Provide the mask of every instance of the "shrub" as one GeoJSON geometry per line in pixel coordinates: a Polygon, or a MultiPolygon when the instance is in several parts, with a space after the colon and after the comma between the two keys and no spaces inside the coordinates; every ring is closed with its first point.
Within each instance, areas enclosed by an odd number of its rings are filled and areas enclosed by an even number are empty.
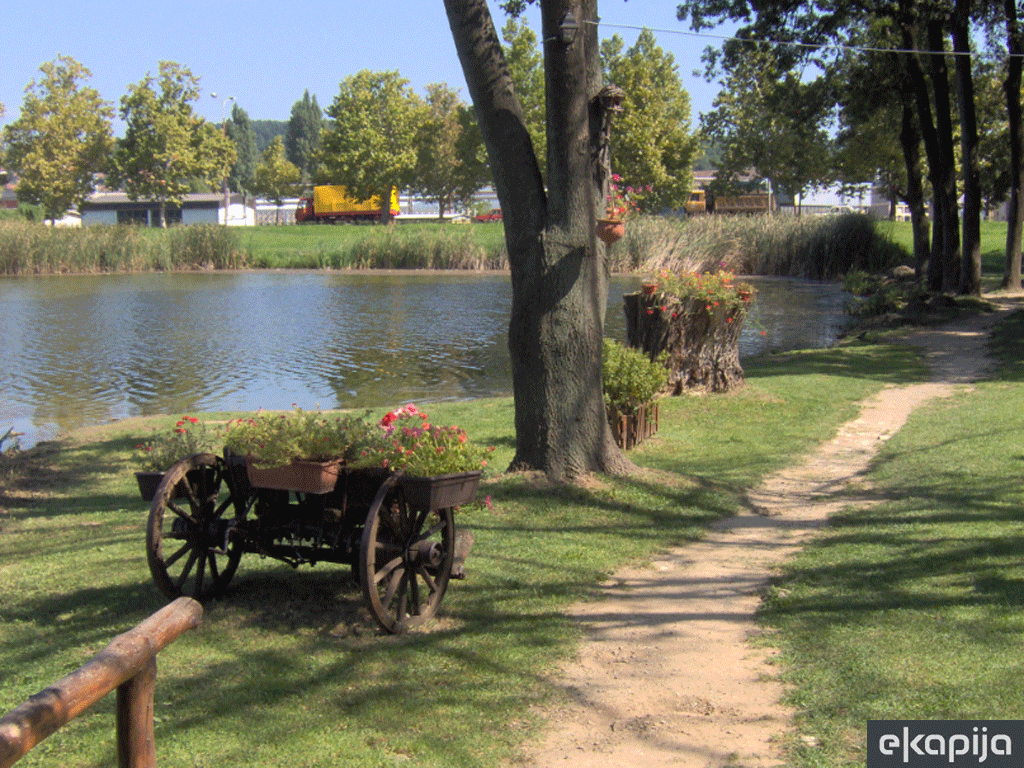
{"type": "Polygon", "coordinates": [[[615,341],[605,338],[603,347],[602,368],[605,404],[625,415],[633,414],[639,406],[649,402],[664,388],[668,380],[668,372],[661,359],[652,361],[640,350],[627,347],[615,341]]]}

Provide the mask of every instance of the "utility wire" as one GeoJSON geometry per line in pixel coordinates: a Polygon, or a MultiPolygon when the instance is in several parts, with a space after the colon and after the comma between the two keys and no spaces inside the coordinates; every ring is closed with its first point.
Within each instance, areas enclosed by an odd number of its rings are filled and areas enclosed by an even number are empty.
{"type": "MultiPolygon", "coordinates": [[[[978,59],[983,54],[975,52],[937,51],[914,49],[888,48],[865,46],[856,46],[833,43],[814,44],[795,41],[785,41],[766,39],[755,39],[693,31],[619,24],[612,24],[598,21],[585,20],[581,23],[617,29],[625,29],[638,31],[649,30],[653,32],[719,40],[723,42],[733,41],[755,45],[769,45],[779,47],[785,46],[812,49],[826,49],[847,52],[864,52],[920,55],[967,56],[978,59]]],[[[1019,57],[1024,54],[1006,54],[1019,57]]]]}

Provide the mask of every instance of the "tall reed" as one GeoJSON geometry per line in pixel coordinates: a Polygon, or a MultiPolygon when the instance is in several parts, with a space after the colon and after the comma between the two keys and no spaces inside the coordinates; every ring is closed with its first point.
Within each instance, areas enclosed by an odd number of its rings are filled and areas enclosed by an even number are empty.
{"type": "Polygon", "coordinates": [[[611,268],[616,271],[654,273],[664,269],[672,271],[714,271],[721,268],[745,274],[794,277],[821,280],[835,279],[853,270],[880,272],[904,262],[907,256],[903,249],[880,233],[872,220],[860,213],[836,216],[810,217],[772,216],[706,216],[687,219],[643,218],[629,221],[624,239],[611,248],[611,268]]]}

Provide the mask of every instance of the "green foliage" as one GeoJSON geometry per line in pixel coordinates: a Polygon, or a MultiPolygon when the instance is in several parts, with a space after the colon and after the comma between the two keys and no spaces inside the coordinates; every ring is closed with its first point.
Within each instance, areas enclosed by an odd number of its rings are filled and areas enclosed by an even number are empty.
{"type": "Polygon", "coordinates": [[[623,415],[632,414],[640,406],[652,401],[665,386],[668,380],[668,371],[662,360],[650,361],[642,351],[625,346],[613,340],[605,338],[603,343],[602,370],[604,399],[606,406],[616,409],[623,415]]]}
{"type": "Polygon", "coordinates": [[[160,201],[162,209],[168,202],[179,206],[183,197],[190,191],[190,180],[197,178],[209,183],[223,178],[236,156],[234,146],[221,130],[194,114],[192,105],[199,97],[198,78],[186,67],[167,61],[160,61],[158,81],[148,74],[138,83],[130,85],[127,94],[121,98],[120,116],[126,123],[125,137],[117,143],[112,183],[121,185],[132,199],[143,197],[160,201]]]}
{"type": "Polygon", "coordinates": [[[356,466],[380,467],[391,470],[404,470],[407,475],[425,477],[482,470],[488,465],[487,457],[496,449],[482,447],[470,441],[466,430],[455,426],[430,425],[427,414],[411,403],[386,413],[379,423],[379,429],[362,457],[357,460],[356,466]]]}
{"type": "Polygon", "coordinates": [[[303,181],[306,182],[313,178],[318,168],[321,133],[324,127],[323,112],[319,106],[315,94],[311,96],[307,88],[301,99],[293,104],[285,133],[284,144],[288,160],[300,170],[303,181]]]}
{"type": "Polygon", "coordinates": [[[252,189],[258,157],[256,135],[253,125],[246,111],[236,103],[232,107],[231,119],[226,124],[227,137],[234,143],[236,154],[236,161],[232,164],[228,177],[229,187],[237,192],[241,192],[252,189]]]}
{"type": "Polygon", "coordinates": [[[106,168],[113,145],[111,126],[113,107],[103,100],[95,89],[81,87],[80,83],[91,76],[90,71],[69,56],[58,56],[54,61],[45,63],[40,68],[43,78],[28,85],[19,117],[3,129],[2,138],[6,148],[6,163],[19,177],[17,192],[19,201],[41,205],[47,219],[58,220],[71,208],[77,208],[95,188],[94,175],[106,168]]]}
{"type": "Polygon", "coordinates": [[[391,188],[407,186],[416,166],[415,139],[420,111],[418,101],[398,71],[380,72],[362,70],[342,80],[338,93],[326,114],[332,119],[321,135],[321,176],[329,183],[344,185],[356,199],[368,199],[380,195],[382,200],[389,200],[391,188]]]}
{"type": "Polygon", "coordinates": [[[717,181],[724,186],[753,168],[760,177],[771,179],[774,186],[795,196],[813,184],[824,184],[831,180],[830,142],[826,128],[836,102],[824,78],[804,81],[798,71],[782,71],[772,52],[752,46],[738,61],[729,63],[722,89],[714,102],[715,109],[701,117],[703,133],[725,148],[717,181]]]}
{"type": "Polygon", "coordinates": [[[678,299],[683,302],[693,302],[706,305],[709,311],[714,307],[722,307],[730,313],[738,311],[745,314],[753,301],[755,291],[752,286],[746,283],[736,283],[734,273],[722,269],[712,272],[694,272],[690,271],[676,272],[662,269],[652,281],[658,283],[657,293],[678,299]]]}
{"type": "Polygon", "coordinates": [[[178,461],[200,453],[219,453],[223,444],[218,432],[210,431],[197,416],[182,416],[170,430],[154,430],[148,438],[136,446],[136,461],[140,471],[165,472],[178,461]]]}
{"type": "Polygon", "coordinates": [[[282,413],[261,411],[250,417],[238,419],[229,423],[225,435],[225,445],[231,451],[266,466],[281,466],[296,460],[315,461],[329,461],[337,459],[350,463],[357,459],[370,445],[375,434],[373,426],[362,417],[353,415],[328,416],[318,411],[306,411],[296,407],[292,412],[282,413]]]}
{"type": "Polygon", "coordinates": [[[624,110],[615,117],[613,130],[612,169],[623,178],[623,186],[652,189],[641,202],[641,212],[654,213],[666,209],[681,209],[692,186],[692,166],[699,148],[697,139],[690,129],[690,99],[682,85],[673,55],[659,47],[652,31],[644,29],[635,44],[623,53],[623,40],[617,35],[602,43],[601,52],[606,80],[625,90],[624,110]]]}
{"type": "Polygon", "coordinates": [[[471,109],[459,100],[457,91],[444,84],[431,84],[426,87],[427,94],[418,126],[416,141],[417,161],[410,187],[428,200],[439,203],[439,217],[454,209],[456,203],[469,200],[476,191],[486,184],[489,179],[485,163],[479,163],[482,141],[471,109]]]}
{"type": "Polygon", "coordinates": [[[255,169],[253,185],[254,191],[272,201],[278,206],[278,222],[279,220],[279,210],[284,198],[296,195],[301,189],[301,170],[287,159],[281,137],[277,135],[262,155],[262,161],[255,169]]]}

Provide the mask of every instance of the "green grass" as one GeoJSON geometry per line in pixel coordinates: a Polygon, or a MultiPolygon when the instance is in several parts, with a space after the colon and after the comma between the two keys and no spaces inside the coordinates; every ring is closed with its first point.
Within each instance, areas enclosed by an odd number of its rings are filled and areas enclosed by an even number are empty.
{"type": "MultiPolygon", "coordinates": [[[[981,221],[981,246],[983,285],[985,290],[994,290],[1002,276],[1005,266],[1005,255],[1007,226],[1006,222],[981,221]]],[[[888,237],[909,255],[913,255],[913,232],[910,222],[897,222],[885,221],[878,224],[879,231],[888,237]]]]}
{"type": "MultiPolygon", "coordinates": [[[[554,488],[537,478],[490,476],[481,491],[494,505],[459,512],[459,524],[474,530],[477,543],[467,563],[468,581],[454,583],[442,606],[444,617],[429,631],[398,638],[375,636],[358,615],[361,601],[344,567],[327,565],[296,570],[246,554],[229,598],[208,604],[202,628],[187,634],[161,654],[156,703],[158,756],[162,765],[342,765],[493,766],[513,755],[538,724],[535,708],[561,696],[544,674],[572,655],[578,631],[565,610],[571,602],[587,598],[595,584],[624,562],[643,562],[668,545],[698,538],[709,523],[738,509],[746,488],[823,440],[855,412],[855,403],[886,384],[921,375],[921,365],[906,348],[864,346],[770,357],[747,364],[748,386],[726,396],[664,400],[659,434],[630,454],[638,464],[653,470],[635,478],[605,479],[580,488],[554,488]]],[[[129,464],[132,448],[159,418],[114,424],[52,449],[22,455],[22,491],[9,479],[0,483],[0,711],[7,710],[84,662],[112,638],[164,604],[151,581],[143,553],[146,506],[138,500],[129,464]]],[[[96,766],[113,763],[113,702],[108,700],[36,749],[18,765],[96,766]]],[[[433,423],[457,423],[482,443],[498,447],[490,467],[500,469],[513,457],[512,402],[500,399],[432,405],[427,409],[433,423]]]]}
{"type": "Polygon", "coordinates": [[[1024,719],[1024,696],[1019,685],[1024,665],[1019,649],[1024,638],[1024,518],[1024,456],[1020,434],[1024,434],[1020,358],[1024,314],[1017,314],[996,335],[996,354],[1006,362],[992,381],[922,407],[882,449],[867,478],[879,503],[868,510],[850,510],[834,518],[826,532],[785,568],[766,599],[762,616],[782,650],[783,677],[794,686],[791,701],[797,707],[799,733],[816,738],[815,748],[793,739],[793,766],[863,766],[865,722],[870,719],[1024,719]]]}

